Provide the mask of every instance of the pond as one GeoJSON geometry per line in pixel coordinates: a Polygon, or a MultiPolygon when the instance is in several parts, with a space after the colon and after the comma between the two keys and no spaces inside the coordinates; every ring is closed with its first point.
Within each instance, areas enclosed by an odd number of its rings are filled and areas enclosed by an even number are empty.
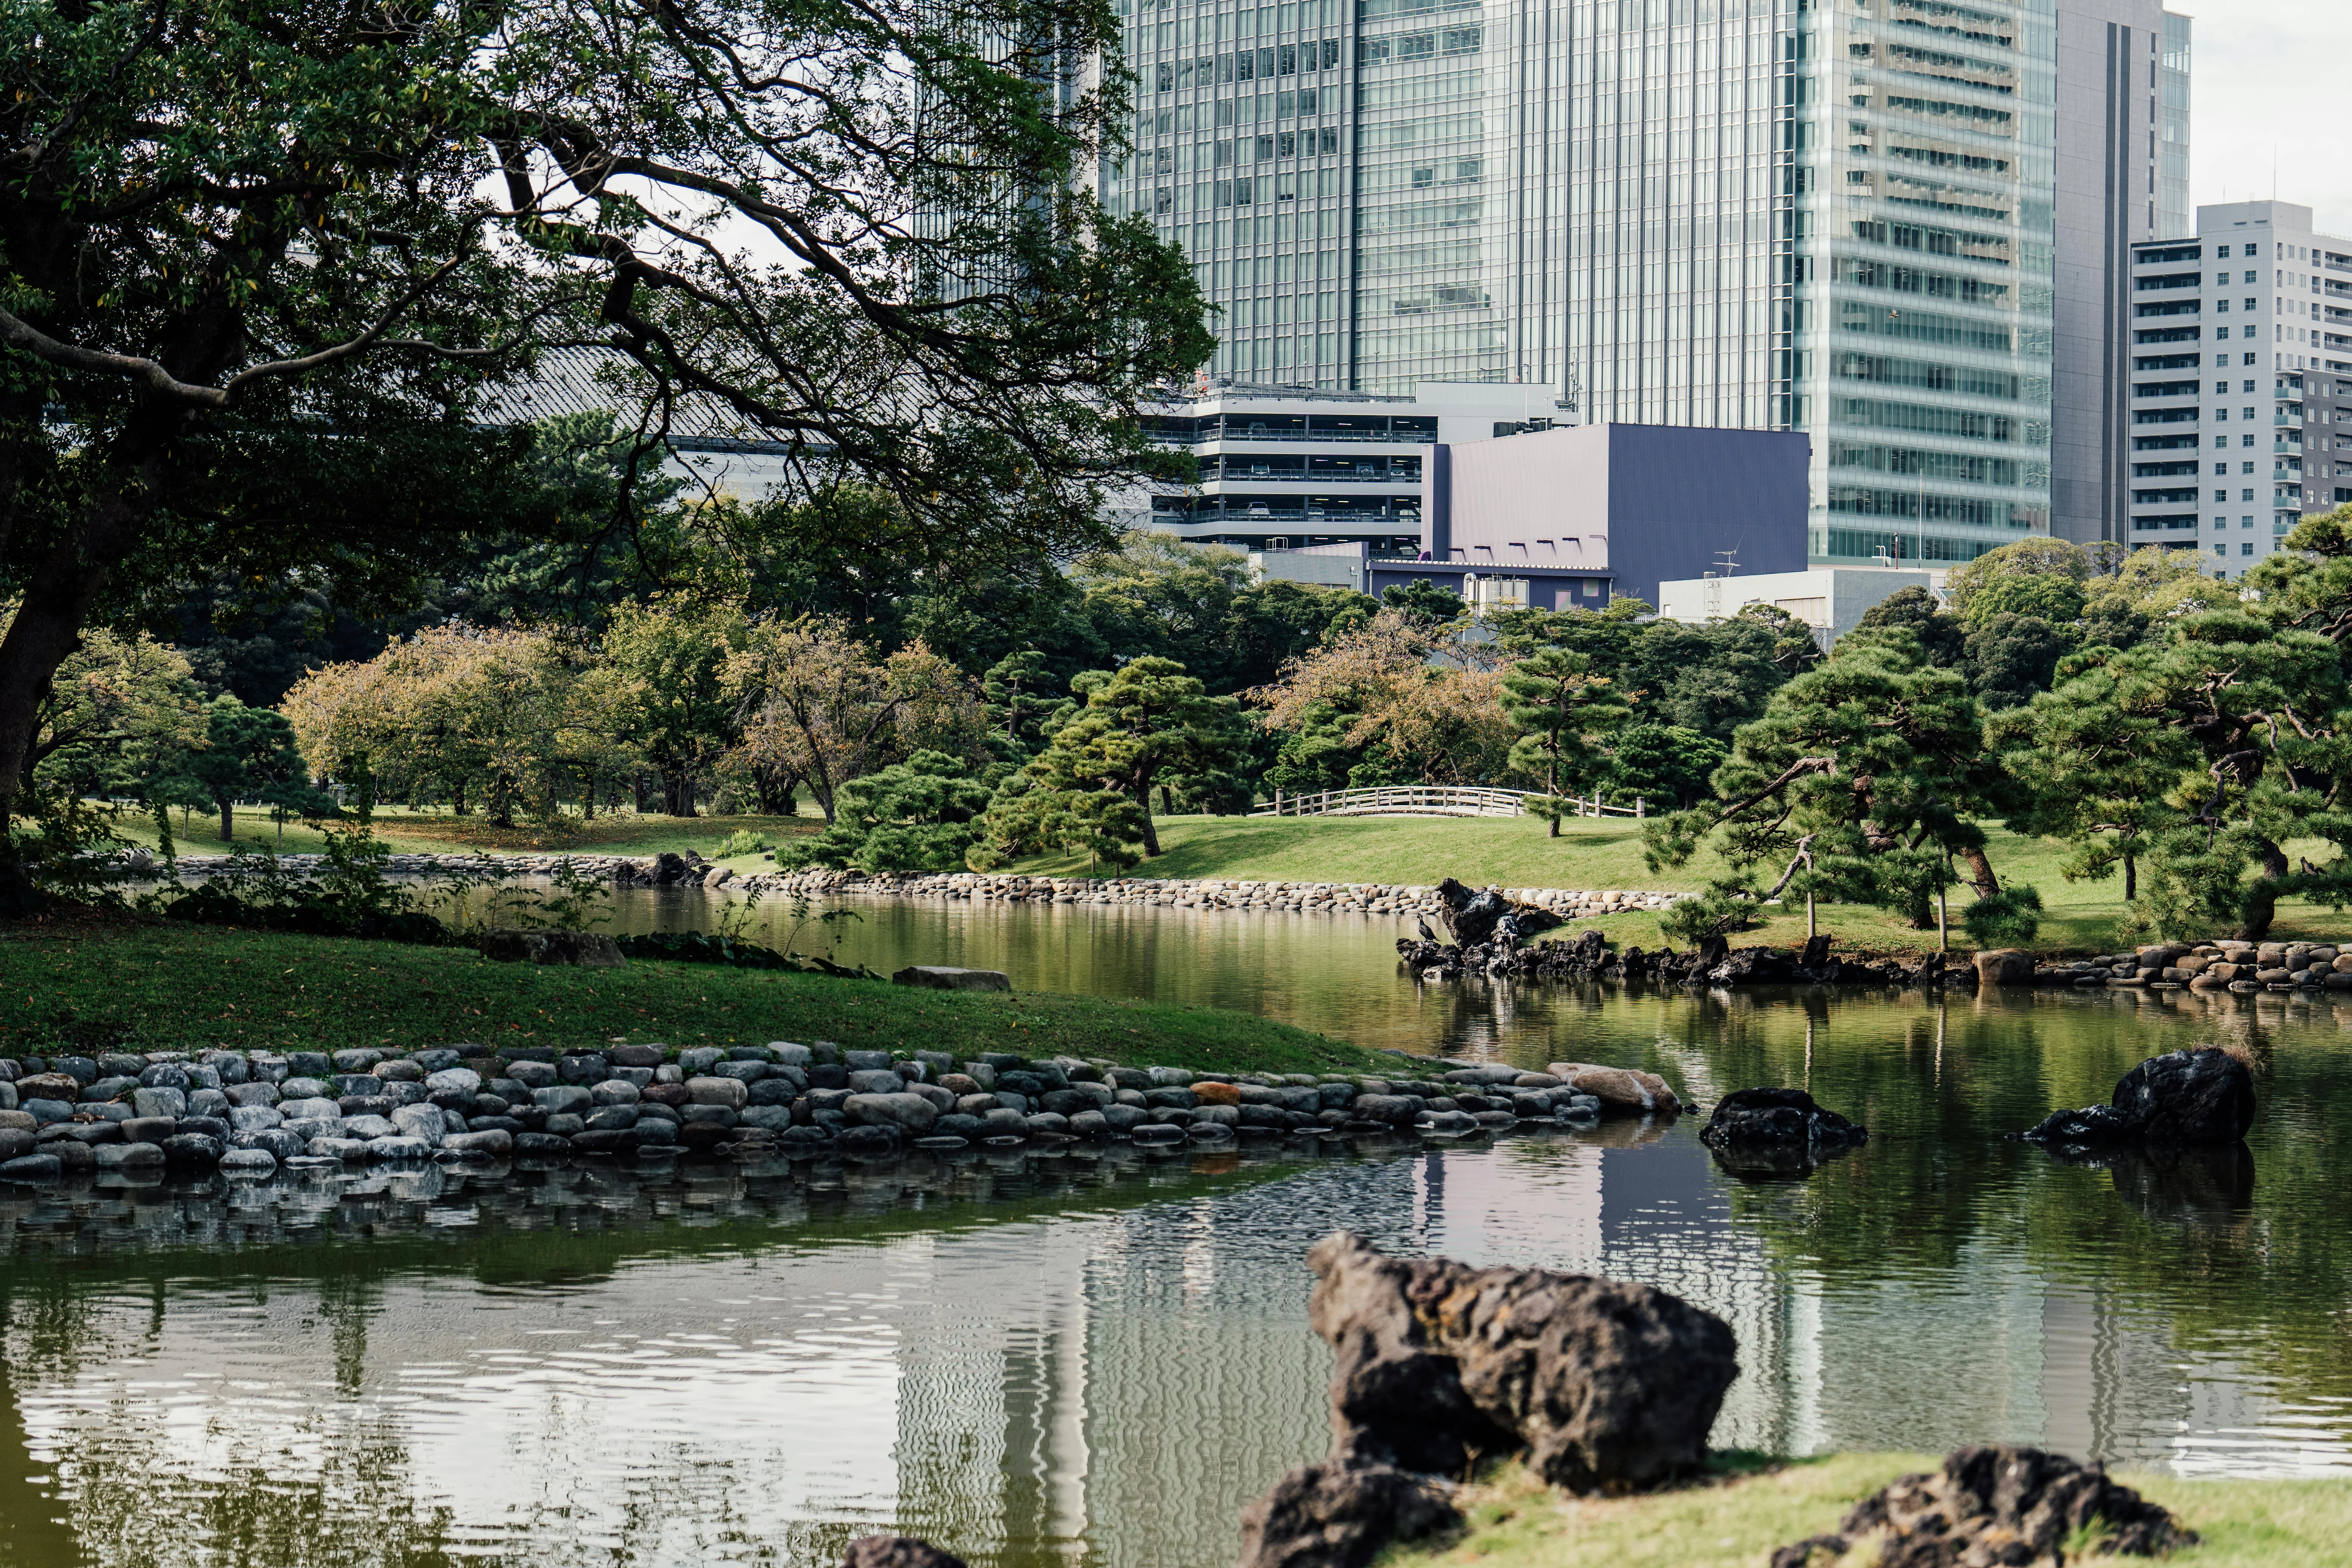
{"type": "MultiPolygon", "coordinates": [[[[2352,1473],[2352,1243],[2340,1207],[2352,1161],[2336,1108],[2352,1102],[2352,1006],[2305,996],[2032,993],[1954,997],[1419,987],[1395,972],[1389,923],[1354,920],[864,901],[841,955],[885,966],[917,959],[1009,968],[1018,985],[1240,1005],[1370,1043],[1448,1047],[1535,1065],[1564,1056],[1654,1068],[1703,1100],[1749,1084],[1797,1084],[1873,1130],[1869,1145],[1801,1182],[1733,1179],[1681,1123],[1622,1121],[1466,1144],[1276,1142],[1223,1153],[978,1152],[886,1162],[444,1173],[0,1193],[0,1563],[835,1563],[846,1535],[890,1526],[930,1536],[982,1567],[1202,1568],[1233,1560],[1239,1509],[1287,1466],[1323,1451],[1328,1354],[1306,1326],[1306,1247],[1342,1225],[1394,1249],[1649,1279],[1727,1317],[1742,1361],[1716,1441],[1793,1453],[2007,1440],[2196,1474],[2352,1473]],[[2001,1135],[2105,1092],[2144,1056],[2205,1041],[2234,1045],[2254,1061],[2264,1109],[2244,1148],[2170,1162],[2072,1167],[2001,1135]]],[[[644,904],[621,920],[683,919],[644,904]]]]}

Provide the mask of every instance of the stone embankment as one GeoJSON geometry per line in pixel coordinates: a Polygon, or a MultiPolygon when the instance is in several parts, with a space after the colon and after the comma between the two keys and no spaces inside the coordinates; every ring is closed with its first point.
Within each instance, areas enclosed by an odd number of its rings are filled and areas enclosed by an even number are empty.
{"type": "MultiPolygon", "coordinates": [[[[741,874],[690,853],[651,857],[442,855],[394,854],[385,865],[390,874],[522,879],[554,875],[564,866],[629,887],[692,886],[772,895],[807,894],[813,898],[870,897],[1066,905],[1158,907],[1230,910],[1358,913],[1441,918],[1446,907],[1437,887],[1391,884],[1129,878],[1108,879],[957,872],[862,872],[827,869],[741,874]]],[[[1664,911],[1684,894],[1655,891],[1502,889],[1504,898],[1548,910],[1563,920],[1601,918],[1631,911],[1664,911]]],[[[225,857],[182,856],[177,864],[182,877],[201,878],[227,870],[232,863],[225,857]]],[[[320,868],[320,857],[289,854],[278,860],[289,872],[303,876],[320,868]]],[[[151,858],[133,861],[134,871],[150,874],[161,865],[151,858]]]]}
{"type": "MultiPolygon", "coordinates": [[[[824,870],[752,877],[743,886],[809,892],[814,896],[848,894],[1033,903],[1152,906],[1216,910],[1387,914],[1438,918],[1445,907],[1437,887],[1391,884],[1129,878],[1112,880],[961,873],[861,873],[824,870]]],[[[1664,910],[1680,895],[1651,891],[1502,889],[1507,899],[1545,909],[1565,919],[1597,918],[1635,910],[1664,910]]]]}
{"type": "Polygon", "coordinates": [[[2204,943],[2177,943],[2145,946],[2129,952],[2058,963],[2037,963],[2029,955],[2011,950],[1988,951],[1975,955],[1981,980],[1993,984],[2032,984],[2094,988],[2108,986],[2245,993],[2263,991],[2352,991],[2352,945],[2329,942],[2262,942],[2225,940],[2204,943]]]}
{"type": "Polygon", "coordinates": [[[1036,1062],[998,1052],[959,1063],[945,1052],[893,1053],[777,1041],[763,1047],[670,1048],[650,1044],[561,1055],[551,1049],[455,1046],[395,1056],[380,1051],[149,1053],[0,1059],[0,1180],[45,1181],[95,1172],[197,1168],[266,1175],[279,1167],[388,1162],[747,1154],[889,1153],[911,1143],[927,1148],[1116,1142],[1162,1146],[1284,1137],[1462,1136],[1541,1123],[1596,1126],[1605,1113],[1674,1114],[1673,1090],[1651,1074],[1565,1063],[1544,1074],[1401,1058],[1399,1065],[1433,1077],[1223,1075],[1058,1058],[1036,1062]]]}

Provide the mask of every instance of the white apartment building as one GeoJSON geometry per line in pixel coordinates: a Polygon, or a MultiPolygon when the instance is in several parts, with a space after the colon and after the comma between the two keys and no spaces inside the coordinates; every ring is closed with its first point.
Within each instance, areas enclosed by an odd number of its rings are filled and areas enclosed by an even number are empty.
{"type": "Polygon", "coordinates": [[[1412,395],[1393,396],[1271,385],[1211,384],[1162,406],[1150,421],[1160,442],[1193,453],[1200,471],[1196,485],[1154,496],[1137,489],[1122,503],[1129,521],[1194,541],[1265,552],[1362,543],[1373,557],[1412,556],[1421,551],[1425,456],[1436,443],[1458,444],[1573,420],[1549,388],[1535,384],[1423,382],[1412,395]]]}
{"type": "Polygon", "coordinates": [[[2128,544],[2196,548],[2210,572],[2234,578],[2271,553],[2302,517],[2352,500],[2352,240],[2316,233],[2310,208],[2275,200],[2200,206],[2195,237],[2132,247],[2129,452],[2132,497],[2128,544]]]}

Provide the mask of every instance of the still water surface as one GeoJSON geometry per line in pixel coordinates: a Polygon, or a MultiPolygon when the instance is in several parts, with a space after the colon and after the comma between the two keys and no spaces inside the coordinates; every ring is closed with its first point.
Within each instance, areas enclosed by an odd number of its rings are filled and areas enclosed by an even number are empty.
{"type": "MultiPolygon", "coordinates": [[[[1744,1084],[1800,1084],[1874,1130],[1870,1146],[1802,1182],[1739,1182],[1713,1164],[1686,1120],[1448,1147],[1276,1145],[1231,1153],[974,1153],[891,1162],[409,1175],[0,1194],[0,1563],[829,1563],[847,1535],[889,1526],[929,1535],[984,1568],[1212,1568],[1233,1559],[1238,1509],[1287,1465],[1322,1451],[1328,1353],[1305,1325],[1305,1247],[1342,1224],[1396,1249],[1643,1278],[1704,1303],[1734,1324],[1743,1362],[1716,1440],[1791,1452],[2014,1440],[2194,1474],[2352,1472],[2352,1237],[2344,1222],[2352,1010],[2319,998],[2028,994],[1982,1000],[1475,987],[1425,993],[1396,973],[1385,921],[866,902],[842,957],[1005,966],[1019,985],[1241,1005],[1374,1044],[1439,1046],[1535,1064],[1564,1055],[1653,1067],[1704,1100],[1744,1084]],[[2257,1060],[2264,1111],[2244,1149],[2161,1166],[2068,1167],[2000,1135],[2093,1098],[2147,1054],[2200,1041],[2238,1044],[2257,1060]]],[[[699,918],[648,900],[623,921],[699,918]]]]}

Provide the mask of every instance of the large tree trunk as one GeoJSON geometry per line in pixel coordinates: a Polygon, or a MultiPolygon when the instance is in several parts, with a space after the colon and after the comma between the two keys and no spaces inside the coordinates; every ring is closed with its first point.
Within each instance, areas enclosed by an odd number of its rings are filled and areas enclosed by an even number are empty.
{"type": "Polygon", "coordinates": [[[2135,901],[2137,890],[2137,872],[2136,858],[2130,852],[2126,852],[2123,858],[2124,865],[2124,895],[2127,902],[2135,901]]]}
{"type": "Polygon", "coordinates": [[[1974,888],[1979,897],[1989,896],[2000,891],[1999,883],[1984,849],[1979,847],[1960,850],[1960,856],[1969,867],[1974,888]]]}
{"type": "Polygon", "coordinates": [[[217,801],[220,811],[220,839],[225,844],[232,843],[234,835],[233,799],[224,796],[217,801]]]}
{"type": "Polygon", "coordinates": [[[1148,778],[1137,781],[1133,795],[1141,810],[1146,858],[1157,858],[1161,852],[1150,807],[1150,783],[1148,778]]]}
{"type": "Polygon", "coordinates": [[[2291,867],[2282,848],[2267,839],[2257,839],[2257,857],[2263,875],[2247,885],[2241,929],[2236,939],[2259,942],[2264,939],[2274,920],[2279,881],[2290,873],[2291,867]]]}
{"type": "Polygon", "coordinates": [[[146,444],[144,459],[116,465],[117,481],[86,510],[79,528],[41,559],[26,577],[16,614],[0,645],[0,912],[30,906],[35,898],[29,875],[10,851],[7,827],[23,808],[22,795],[40,709],[57,670],[79,647],[81,627],[111,572],[135,547],[161,478],[162,449],[168,441],[170,428],[151,416],[141,418],[122,438],[123,445],[146,444]]]}

